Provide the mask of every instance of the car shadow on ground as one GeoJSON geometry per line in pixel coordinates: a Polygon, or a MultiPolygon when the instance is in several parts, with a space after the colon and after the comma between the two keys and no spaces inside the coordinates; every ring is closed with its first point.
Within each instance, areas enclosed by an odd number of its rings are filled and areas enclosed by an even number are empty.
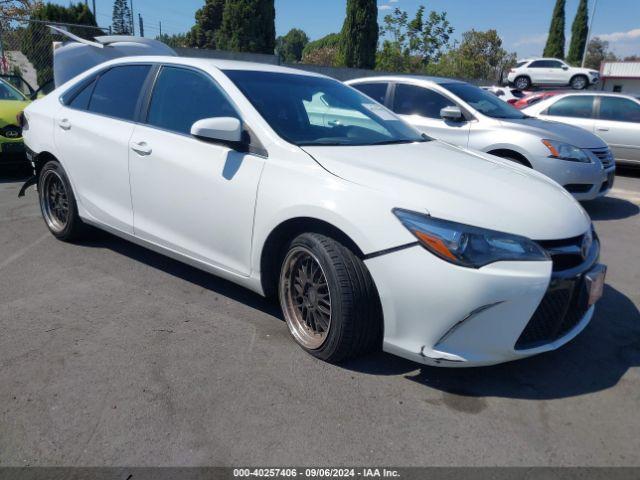
{"type": "MultiPolygon", "coordinates": [[[[377,353],[343,363],[340,368],[373,375],[404,375],[406,379],[443,392],[466,397],[497,397],[540,400],[570,397],[599,391],[615,386],[629,368],[640,366],[640,311],[629,298],[607,284],[603,297],[597,305],[594,317],[586,329],[571,342],[558,350],[522,360],[496,366],[472,368],[442,368],[425,366],[382,352],[377,353]]],[[[283,320],[277,301],[263,297],[235,284],[101,231],[96,231],[91,240],[81,243],[86,248],[105,248],[234,300],[278,319],[283,320]]]]}
{"type": "Polygon", "coordinates": [[[196,268],[100,230],[91,227],[90,238],[77,245],[88,248],[99,248],[112,250],[131,259],[186,281],[268,314],[284,321],[278,305],[273,299],[268,299],[236,284],[196,268]]]}
{"type": "Polygon", "coordinates": [[[612,197],[602,197],[594,200],[582,203],[583,206],[591,218],[591,219],[596,221],[607,220],[619,220],[631,217],[640,213],[640,208],[632,202],[620,198],[612,197]]]}
{"type": "Polygon", "coordinates": [[[420,366],[414,363],[383,353],[376,354],[344,364],[346,368],[365,373],[387,375],[398,375],[405,374],[405,378],[431,388],[447,393],[469,397],[498,397],[537,400],[565,398],[599,391],[615,386],[629,368],[640,366],[640,313],[632,301],[622,293],[607,285],[603,297],[597,306],[595,315],[589,326],[570,343],[555,351],[522,360],[495,366],[463,369],[420,366]]]}

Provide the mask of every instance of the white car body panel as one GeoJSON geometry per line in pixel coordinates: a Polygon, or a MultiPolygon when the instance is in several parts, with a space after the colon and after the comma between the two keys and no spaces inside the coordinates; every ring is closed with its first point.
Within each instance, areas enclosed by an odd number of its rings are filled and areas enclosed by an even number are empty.
{"type": "Polygon", "coordinates": [[[268,152],[268,157],[239,153],[228,147],[138,124],[97,118],[92,113],[73,114],[60,104],[60,96],[77,78],[27,107],[24,139],[34,158],[46,154],[60,160],[77,194],[80,218],[96,226],[262,293],[261,262],[267,238],[281,223],[301,219],[324,221],[345,234],[359,249],[379,291],[384,313],[384,350],[424,363],[453,366],[484,365],[512,360],[557,347],[577,334],[589,321],[593,308],[583,316],[578,326],[557,340],[532,350],[514,350],[514,343],[542,299],[552,277],[551,261],[497,262],[478,269],[455,266],[426,251],[392,213],[393,208],[409,209],[446,219],[525,236],[539,241],[578,237],[591,229],[590,218],[572,196],[547,177],[499,158],[437,142],[368,146],[299,147],[282,140],[221,70],[226,68],[311,74],[274,66],[170,57],[142,57],[114,61],[91,69],[81,77],[113,64],[154,63],[183,65],[203,71],[217,81],[268,152]],[[496,303],[472,318],[439,344],[443,335],[473,311],[496,303]],[[70,130],[61,129],[58,122],[63,116],[71,122],[70,130]]]}

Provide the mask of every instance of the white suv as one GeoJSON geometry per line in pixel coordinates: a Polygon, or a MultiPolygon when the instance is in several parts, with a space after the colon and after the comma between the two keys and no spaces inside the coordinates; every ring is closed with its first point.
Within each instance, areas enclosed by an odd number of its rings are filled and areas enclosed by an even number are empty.
{"type": "Polygon", "coordinates": [[[509,83],[513,85],[520,90],[526,90],[533,86],[571,86],[572,89],[580,90],[584,89],[591,85],[596,84],[599,80],[599,72],[595,70],[573,67],[558,59],[552,58],[536,58],[519,61],[515,67],[509,71],[508,78],[509,83]]]}

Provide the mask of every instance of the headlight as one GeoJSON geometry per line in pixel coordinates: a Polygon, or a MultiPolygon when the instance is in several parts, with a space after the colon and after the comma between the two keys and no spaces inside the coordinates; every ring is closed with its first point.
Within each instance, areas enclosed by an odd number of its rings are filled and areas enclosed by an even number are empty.
{"type": "Polygon", "coordinates": [[[548,148],[551,157],[564,160],[588,163],[592,161],[590,157],[586,152],[579,148],[569,144],[552,140],[546,140],[546,139],[541,142],[548,148]]]}
{"type": "Polygon", "coordinates": [[[422,246],[442,259],[460,266],[476,268],[498,261],[540,261],[549,260],[549,256],[539,245],[525,237],[485,229],[434,218],[424,214],[395,208],[393,212],[401,222],[418,240],[422,246]]]}

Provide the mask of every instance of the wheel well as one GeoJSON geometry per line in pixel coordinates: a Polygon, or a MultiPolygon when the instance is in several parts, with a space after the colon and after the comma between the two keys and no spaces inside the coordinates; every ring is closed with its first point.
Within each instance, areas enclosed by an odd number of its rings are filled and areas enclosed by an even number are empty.
{"type": "Polygon", "coordinates": [[[58,161],[58,159],[52,154],[46,151],[43,151],[34,157],[34,162],[35,168],[34,172],[36,176],[39,176],[40,172],[45,164],[50,161],[58,161]]]}
{"type": "Polygon", "coordinates": [[[518,152],[508,149],[498,149],[487,152],[487,153],[506,159],[516,161],[527,167],[532,168],[531,164],[526,157],[518,152]]]}
{"type": "Polygon", "coordinates": [[[351,238],[341,230],[327,222],[314,218],[300,217],[285,221],[276,227],[268,236],[263,247],[260,260],[261,283],[266,296],[273,296],[277,291],[278,277],[282,260],[286,252],[286,248],[289,242],[302,233],[320,233],[336,240],[352,251],[357,257],[364,257],[363,252],[351,238]]]}

